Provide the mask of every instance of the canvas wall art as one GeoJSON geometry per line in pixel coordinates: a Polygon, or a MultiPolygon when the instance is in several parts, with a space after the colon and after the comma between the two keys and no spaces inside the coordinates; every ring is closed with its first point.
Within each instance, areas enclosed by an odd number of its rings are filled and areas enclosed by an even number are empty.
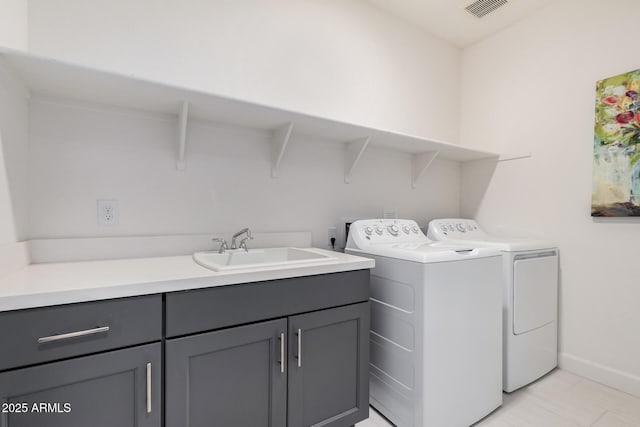
{"type": "Polygon", "coordinates": [[[615,217],[640,216],[640,69],[598,81],[596,85],[595,116],[595,132],[593,152],[593,179],[591,215],[598,217],[615,217]]]}

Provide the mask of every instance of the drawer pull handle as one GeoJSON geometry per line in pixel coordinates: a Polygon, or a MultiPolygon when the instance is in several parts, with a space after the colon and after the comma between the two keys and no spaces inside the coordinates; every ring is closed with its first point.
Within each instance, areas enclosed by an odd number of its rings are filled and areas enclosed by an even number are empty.
{"type": "Polygon", "coordinates": [[[298,367],[302,367],[302,330],[298,328],[297,333],[297,365],[298,367]]]}
{"type": "Polygon", "coordinates": [[[152,413],[152,382],[151,384],[152,378],[152,364],[147,362],[146,369],[146,409],[147,413],[152,413]]]}
{"type": "Polygon", "coordinates": [[[99,327],[91,329],[62,334],[44,337],[38,338],[37,342],[40,344],[75,338],[96,334],[101,333],[107,333],[110,329],[109,325],[104,327],[99,327]]]}
{"type": "Polygon", "coordinates": [[[281,332],[280,337],[280,372],[283,373],[285,372],[285,334],[281,332]]]}

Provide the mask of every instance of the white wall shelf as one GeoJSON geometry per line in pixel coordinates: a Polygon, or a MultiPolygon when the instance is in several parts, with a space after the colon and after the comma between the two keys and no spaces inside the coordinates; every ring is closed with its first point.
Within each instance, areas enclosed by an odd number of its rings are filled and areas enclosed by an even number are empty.
{"type": "Polygon", "coordinates": [[[366,150],[372,147],[384,148],[407,153],[413,155],[413,166],[411,181],[413,186],[436,157],[460,162],[499,157],[494,153],[473,149],[433,139],[393,132],[285,110],[141,79],[88,68],[5,48],[0,48],[0,57],[14,72],[32,93],[117,107],[174,115],[178,112],[179,130],[177,161],[177,170],[183,170],[186,166],[186,152],[189,121],[194,120],[215,122],[272,132],[272,176],[277,177],[280,173],[283,158],[293,135],[308,135],[327,140],[345,143],[345,183],[350,182],[366,150]]]}

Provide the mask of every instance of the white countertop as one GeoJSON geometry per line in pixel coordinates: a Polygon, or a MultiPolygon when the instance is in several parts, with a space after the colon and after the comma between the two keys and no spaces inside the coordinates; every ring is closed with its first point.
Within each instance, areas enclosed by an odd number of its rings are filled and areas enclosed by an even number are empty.
{"type": "Polygon", "coordinates": [[[160,293],[304,276],[373,268],[374,261],[366,258],[313,248],[316,252],[330,255],[335,258],[327,261],[283,266],[274,266],[267,268],[217,272],[201,267],[189,256],[180,256],[94,261],[39,264],[32,264],[0,279],[0,312],[21,309],[90,301],[160,293]]]}

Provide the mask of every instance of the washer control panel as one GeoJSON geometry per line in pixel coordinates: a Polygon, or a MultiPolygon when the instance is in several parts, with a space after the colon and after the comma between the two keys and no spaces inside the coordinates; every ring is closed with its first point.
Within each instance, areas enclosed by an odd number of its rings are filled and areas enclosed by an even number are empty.
{"type": "Polygon", "coordinates": [[[396,219],[374,219],[370,220],[360,220],[352,223],[349,233],[349,239],[353,238],[371,243],[396,243],[413,242],[426,240],[426,237],[416,222],[412,220],[396,219]]]}
{"type": "Polygon", "coordinates": [[[428,238],[434,240],[461,239],[477,239],[479,240],[486,235],[483,230],[482,231],[474,219],[438,219],[430,221],[428,228],[428,238]]]}

